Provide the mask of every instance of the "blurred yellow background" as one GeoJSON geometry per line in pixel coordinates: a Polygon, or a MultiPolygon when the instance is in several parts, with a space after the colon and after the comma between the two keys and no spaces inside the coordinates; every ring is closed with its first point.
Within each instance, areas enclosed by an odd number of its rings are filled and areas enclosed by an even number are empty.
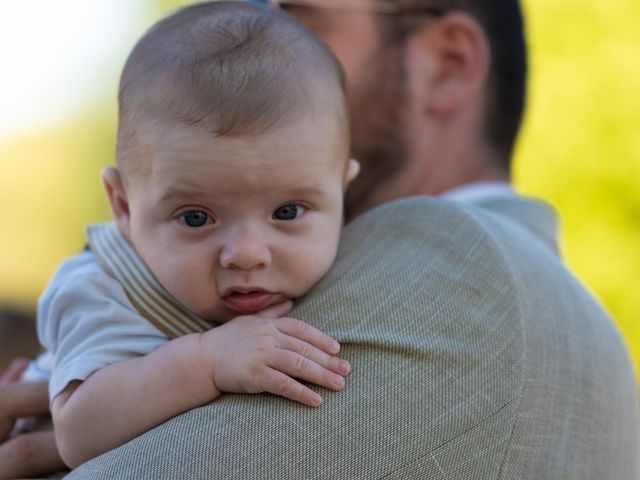
{"type": "MultiPolygon", "coordinates": [[[[109,218],[109,213],[100,180],[100,169],[114,160],[117,77],[129,50],[145,29],[169,9],[189,2],[166,0],[73,0],[18,2],[5,1],[0,26],[0,49],[4,81],[0,79],[0,303],[33,312],[37,297],[60,260],[83,249],[85,224],[109,218]]],[[[640,32],[640,2],[628,0],[526,0],[531,60],[529,109],[516,160],[515,183],[521,192],[546,199],[558,209],[562,218],[564,254],[573,270],[583,279],[611,311],[628,342],[640,372],[640,194],[640,32]]]]}

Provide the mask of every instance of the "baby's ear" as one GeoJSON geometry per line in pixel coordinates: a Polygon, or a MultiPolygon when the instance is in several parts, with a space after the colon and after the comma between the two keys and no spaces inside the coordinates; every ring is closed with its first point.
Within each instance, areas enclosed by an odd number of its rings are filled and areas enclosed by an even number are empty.
{"type": "Polygon", "coordinates": [[[130,214],[129,205],[120,170],[114,167],[105,167],[102,172],[102,179],[108,196],[114,222],[120,231],[125,237],[130,238],[129,231],[130,214]]]}
{"type": "Polygon", "coordinates": [[[345,173],[345,188],[356,178],[360,171],[360,165],[358,161],[354,159],[350,159],[345,173]]]}

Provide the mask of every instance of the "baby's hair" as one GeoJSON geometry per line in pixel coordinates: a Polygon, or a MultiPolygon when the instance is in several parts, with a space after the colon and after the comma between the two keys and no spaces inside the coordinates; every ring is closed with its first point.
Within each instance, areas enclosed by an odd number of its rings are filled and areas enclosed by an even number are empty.
{"type": "Polygon", "coordinates": [[[140,39],[129,56],[122,73],[119,91],[119,120],[117,146],[118,162],[123,169],[140,168],[142,162],[129,159],[144,155],[144,141],[140,138],[139,123],[149,119],[173,122],[202,129],[216,136],[260,135],[299,122],[307,113],[321,111],[334,116],[348,142],[348,126],[342,68],[327,47],[297,21],[277,9],[231,1],[210,1],[186,7],[158,22],[140,39]]]}

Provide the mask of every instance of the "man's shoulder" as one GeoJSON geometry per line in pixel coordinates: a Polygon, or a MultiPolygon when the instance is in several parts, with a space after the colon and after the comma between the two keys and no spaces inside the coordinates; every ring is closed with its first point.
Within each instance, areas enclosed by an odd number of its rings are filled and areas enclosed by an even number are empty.
{"type": "Polygon", "coordinates": [[[534,254],[530,260],[535,262],[537,256],[548,256],[558,262],[555,240],[555,215],[547,206],[537,201],[516,197],[492,204],[468,204],[425,196],[405,198],[384,204],[357,218],[345,228],[337,263],[351,265],[365,263],[371,268],[379,270],[410,260],[405,265],[408,273],[416,269],[443,270],[462,273],[466,276],[499,275],[504,283],[511,283],[510,278],[514,270],[510,265],[512,250],[518,245],[526,245],[534,254]]]}
{"type": "MultiPolygon", "coordinates": [[[[303,304],[301,314],[305,317],[323,309],[328,300],[342,319],[334,325],[341,330],[352,321],[359,322],[358,314],[367,316],[366,324],[372,332],[393,336],[406,327],[416,336],[424,329],[425,336],[444,325],[455,325],[458,330],[475,331],[467,339],[491,333],[497,342],[504,333],[505,341],[511,341],[522,329],[523,308],[519,267],[513,264],[514,251],[525,248],[529,253],[519,262],[539,263],[542,255],[557,267],[560,263],[552,250],[513,217],[483,206],[470,205],[428,197],[409,197],[383,205],[360,217],[346,227],[336,262],[329,274],[317,285],[303,304]],[[392,323],[369,311],[385,312],[390,315],[400,307],[405,310],[392,323]],[[410,327],[416,320],[426,318],[418,327],[410,327]],[[498,310],[494,315],[486,313],[492,309],[498,310]]],[[[473,340],[467,345],[474,350],[473,340]]]]}
{"type": "Polygon", "coordinates": [[[525,230],[533,237],[547,237],[543,240],[555,240],[557,221],[555,213],[549,205],[538,199],[514,196],[474,203],[469,203],[427,196],[405,197],[382,205],[360,216],[345,228],[346,238],[355,237],[367,231],[366,237],[371,238],[370,232],[379,232],[385,235],[393,234],[396,239],[411,239],[414,235],[447,236],[457,243],[465,243],[470,239],[465,233],[478,235],[486,232],[485,240],[490,241],[495,240],[495,224],[517,225],[525,230]]]}

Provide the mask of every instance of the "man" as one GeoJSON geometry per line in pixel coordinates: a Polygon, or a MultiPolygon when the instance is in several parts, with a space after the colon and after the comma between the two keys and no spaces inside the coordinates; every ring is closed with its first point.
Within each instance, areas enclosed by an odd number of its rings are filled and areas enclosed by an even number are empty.
{"type": "Polygon", "coordinates": [[[214,404],[182,415],[76,470],[70,478],[505,478],[629,479],[638,477],[638,400],[633,372],[625,348],[609,318],[564,268],[557,256],[554,214],[546,205],[519,197],[508,186],[510,159],[523,111],[526,64],[520,9],[516,1],[435,1],[311,0],[280,3],[321,36],[335,51],[346,67],[351,102],[354,156],[363,163],[363,173],[347,201],[348,215],[355,219],[347,226],[336,266],[292,314],[338,338],[353,369],[344,392],[326,397],[323,407],[312,412],[271,397],[227,396],[214,404]]]}

